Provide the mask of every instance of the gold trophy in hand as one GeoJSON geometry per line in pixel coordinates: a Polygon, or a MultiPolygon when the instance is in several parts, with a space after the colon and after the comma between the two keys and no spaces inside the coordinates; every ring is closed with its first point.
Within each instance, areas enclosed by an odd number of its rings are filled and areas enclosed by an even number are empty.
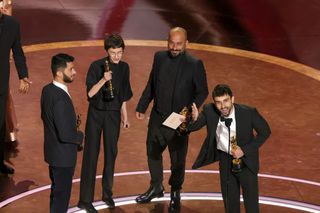
{"type": "MultiPolygon", "coordinates": [[[[103,97],[104,101],[110,101],[114,100],[115,96],[115,92],[112,84],[112,80],[108,80],[105,84],[104,86],[103,93],[103,97]]],[[[107,58],[104,65],[104,70],[105,72],[109,72],[110,71],[110,67],[108,58],[107,58]]]]}
{"type": "MultiPolygon", "coordinates": [[[[80,131],[80,127],[82,122],[81,119],[81,114],[77,114],[76,119],[76,123],[77,131],[80,131]]],[[[78,145],[78,151],[82,151],[83,150],[83,146],[82,143],[78,145]]]]}
{"type": "Polygon", "coordinates": [[[183,135],[187,133],[187,127],[189,122],[191,118],[191,111],[188,107],[184,106],[186,107],[183,107],[181,111],[180,110],[179,114],[184,116],[185,117],[185,121],[181,123],[177,130],[177,132],[179,136],[183,135]]]}
{"type": "MultiPolygon", "coordinates": [[[[233,158],[232,161],[232,172],[237,173],[241,172],[242,170],[242,159],[240,158],[233,158]]],[[[231,146],[231,148],[232,150],[237,149],[237,145],[236,136],[232,136],[230,140],[231,146]]]]}

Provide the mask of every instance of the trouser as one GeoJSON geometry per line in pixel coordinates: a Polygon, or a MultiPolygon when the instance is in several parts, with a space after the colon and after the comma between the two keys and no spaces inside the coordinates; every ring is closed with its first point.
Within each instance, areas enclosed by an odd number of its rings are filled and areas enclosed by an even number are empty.
{"type": "Polygon", "coordinates": [[[74,172],[75,167],[59,167],[49,166],[49,173],[52,184],[51,183],[50,204],[50,213],[63,213],[67,212],[69,203],[72,185],[72,180],[74,172]]]}
{"type": "Polygon", "coordinates": [[[242,189],[245,208],[247,213],[259,213],[258,192],[258,178],[257,174],[252,172],[248,167],[244,167],[240,173],[235,173],[231,172],[232,158],[226,152],[219,151],[220,155],[220,163],[219,161],[220,169],[219,167],[220,173],[220,179],[221,187],[225,208],[227,213],[240,213],[240,185],[242,189]]]}
{"type": "Polygon", "coordinates": [[[0,166],[2,165],[4,160],[5,142],[6,127],[5,122],[6,113],[7,103],[7,92],[2,93],[1,91],[0,93],[0,166]]]}
{"type": "Polygon", "coordinates": [[[162,154],[164,150],[168,147],[170,156],[171,164],[171,175],[169,181],[172,191],[180,190],[184,181],[185,172],[185,168],[186,158],[188,146],[188,135],[178,136],[176,131],[162,125],[161,125],[165,118],[153,110],[152,111],[149,123],[147,139],[147,151],[149,171],[151,176],[151,180],[150,184],[158,189],[162,185],[163,177],[163,163],[162,154]]]}
{"type": "Polygon", "coordinates": [[[104,111],[98,110],[91,106],[89,106],[85,133],[86,136],[84,148],[83,157],[81,174],[80,191],[80,201],[87,203],[93,202],[94,198],[95,179],[96,175],[97,163],[99,154],[101,134],[103,130],[104,157],[104,165],[102,181],[103,194],[102,197],[112,197],[112,189],[113,183],[115,162],[117,154],[117,145],[119,136],[121,116],[120,118],[120,111],[104,111]]]}
{"type": "Polygon", "coordinates": [[[17,120],[12,96],[9,89],[8,94],[7,103],[5,120],[6,124],[6,133],[5,137],[7,141],[16,141],[17,139],[16,130],[17,132],[17,120]]]}

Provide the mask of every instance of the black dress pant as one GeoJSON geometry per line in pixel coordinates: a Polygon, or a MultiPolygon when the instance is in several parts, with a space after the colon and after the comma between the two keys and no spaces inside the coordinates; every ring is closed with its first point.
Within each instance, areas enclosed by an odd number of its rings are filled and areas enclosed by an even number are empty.
{"type": "Polygon", "coordinates": [[[220,155],[220,163],[219,161],[220,169],[219,167],[220,173],[220,179],[221,187],[225,208],[227,213],[240,213],[240,186],[241,186],[244,202],[245,208],[247,213],[259,213],[258,192],[258,178],[257,174],[252,172],[248,167],[244,167],[240,173],[235,173],[231,172],[232,160],[232,156],[229,156],[226,152],[219,151],[220,155]],[[228,183],[226,182],[229,178],[228,183]]]}
{"type": "Polygon", "coordinates": [[[163,177],[163,163],[162,154],[164,150],[168,147],[170,156],[171,164],[171,175],[169,181],[172,191],[180,190],[184,181],[185,172],[185,168],[186,158],[188,146],[188,135],[178,136],[176,131],[162,125],[161,125],[166,117],[162,116],[153,109],[151,113],[148,129],[147,142],[147,149],[148,163],[149,169],[151,176],[151,180],[150,184],[158,189],[162,185],[163,177]]]}
{"type": "Polygon", "coordinates": [[[92,203],[94,199],[94,192],[96,176],[97,164],[100,148],[101,133],[103,132],[104,156],[104,165],[102,181],[102,188],[103,193],[102,197],[112,197],[113,193],[112,192],[114,173],[115,162],[118,150],[117,147],[120,129],[120,124],[121,120],[120,111],[106,111],[98,110],[91,106],[89,106],[85,134],[86,136],[84,148],[82,164],[80,188],[80,201],[87,203],[92,203]]]}
{"type": "Polygon", "coordinates": [[[63,213],[67,212],[69,203],[72,185],[72,180],[74,173],[74,171],[75,167],[59,167],[49,166],[49,173],[52,184],[51,183],[50,204],[50,213],[63,213]]]}
{"type": "Polygon", "coordinates": [[[5,120],[6,116],[7,100],[7,92],[2,93],[0,90],[0,166],[3,165],[5,148],[5,139],[6,129],[5,120]]]}

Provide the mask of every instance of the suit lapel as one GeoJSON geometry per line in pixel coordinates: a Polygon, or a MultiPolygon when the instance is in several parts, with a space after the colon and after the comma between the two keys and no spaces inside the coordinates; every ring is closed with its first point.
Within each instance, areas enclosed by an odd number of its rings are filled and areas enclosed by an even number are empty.
{"type": "Polygon", "coordinates": [[[241,127],[242,127],[241,123],[243,120],[244,119],[241,113],[241,111],[238,104],[234,104],[235,110],[236,127],[236,136],[238,141],[240,137],[241,139],[241,136],[242,132],[243,132],[241,127]]]}
{"type": "Polygon", "coordinates": [[[212,127],[214,130],[214,135],[213,135],[215,138],[216,131],[220,116],[219,115],[219,111],[218,113],[214,105],[215,104],[211,104],[211,107],[212,113],[210,113],[208,114],[213,116],[210,116],[210,121],[208,122],[212,122],[213,127],[212,125],[212,127]]]}

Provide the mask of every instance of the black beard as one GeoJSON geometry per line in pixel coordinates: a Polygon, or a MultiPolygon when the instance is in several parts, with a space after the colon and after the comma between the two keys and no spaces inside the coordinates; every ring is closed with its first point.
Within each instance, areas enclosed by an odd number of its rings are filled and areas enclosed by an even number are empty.
{"type": "Polygon", "coordinates": [[[73,80],[69,77],[63,73],[63,81],[66,83],[71,83],[73,80]]]}
{"type": "Polygon", "coordinates": [[[177,50],[180,51],[176,54],[174,55],[173,56],[172,51],[175,51],[173,49],[169,49],[169,53],[170,57],[175,58],[183,54],[185,50],[177,50]]]}

